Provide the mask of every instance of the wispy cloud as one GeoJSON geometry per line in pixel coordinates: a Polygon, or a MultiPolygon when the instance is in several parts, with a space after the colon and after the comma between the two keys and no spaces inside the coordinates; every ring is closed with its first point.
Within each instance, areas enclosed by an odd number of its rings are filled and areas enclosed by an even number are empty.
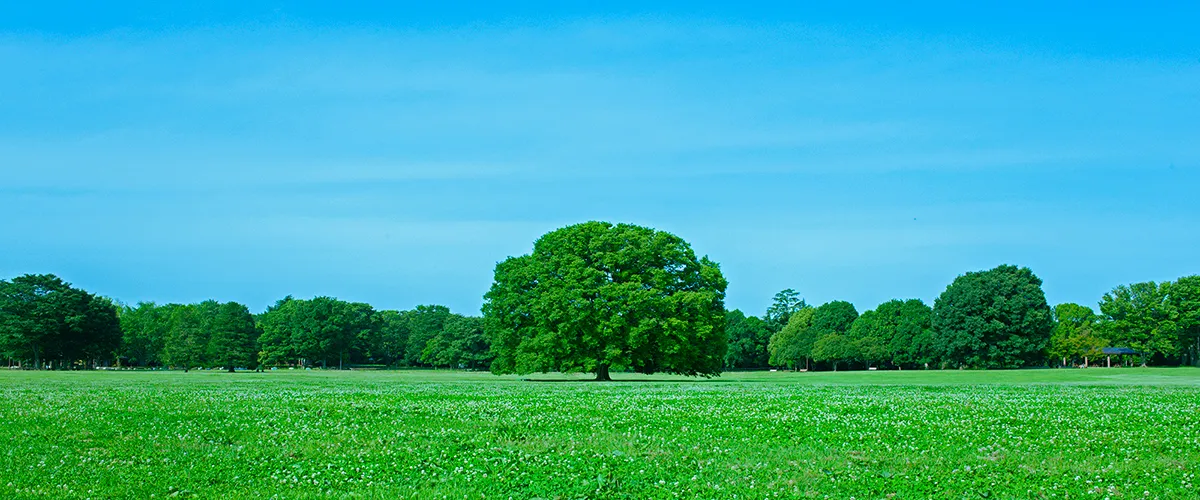
{"type": "MultiPolygon", "coordinates": [[[[1194,240],[1169,226],[1195,222],[1200,210],[1184,189],[1200,172],[1200,62],[1176,58],[1140,59],[1033,49],[1010,43],[906,32],[873,32],[779,24],[724,23],[670,18],[598,18],[581,21],[419,29],[358,28],[282,25],[82,36],[0,35],[0,211],[22,214],[0,222],[1,245],[19,257],[1,271],[16,272],[78,247],[112,252],[125,273],[145,261],[178,280],[199,279],[169,260],[174,254],[218,280],[222,261],[235,273],[252,263],[258,280],[306,288],[370,286],[373,268],[382,280],[407,278],[472,309],[496,259],[527,250],[533,237],[560,224],[594,218],[629,220],[681,232],[740,281],[730,294],[733,305],[756,303],[776,286],[806,287],[819,297],[853,292],[847,283],[887,275],[885,282],[938,291],[936,281],[982,262],[1021,256],[1064,269],[1099,254],[1085,237],[1121,219],[1176,249],[1194,240]],[[427,276],[440,268],[473,284],[461,294],[427,276]]],[[[1113,242],[1113,255],[1138,256],[1136,241],[1113,242]]],[[[1187,262],[1173,253],[1160,264],[1187,262]]]]}

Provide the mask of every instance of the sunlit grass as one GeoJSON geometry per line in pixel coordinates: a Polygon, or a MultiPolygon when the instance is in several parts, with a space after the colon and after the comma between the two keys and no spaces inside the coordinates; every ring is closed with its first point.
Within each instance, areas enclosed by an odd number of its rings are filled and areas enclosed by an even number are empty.
{"type": "Polygon", "coordinates": [[[448,371],[366,372],[277,371],[270,373],[54,373],[0,372],[0,498],[314,498],[318,497],[413,498],[846,498],[980,498],[1195,498],[1200,452],[1200,369],[1090,369],[1082,370],[797,373],[777,372],[730,373],[710,380],[617,374],[641,382],[556,383],[519,380],[589,378],[556,374],[507,377],[448,371]]]}

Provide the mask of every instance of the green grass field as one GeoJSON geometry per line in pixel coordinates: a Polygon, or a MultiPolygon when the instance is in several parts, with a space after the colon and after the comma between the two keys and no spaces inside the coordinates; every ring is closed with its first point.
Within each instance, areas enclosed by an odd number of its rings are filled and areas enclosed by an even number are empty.
{"type": "MultiPolygon", "coordinates": [[[[1200,368],[997,371],[792,373],[731,373],[712,380],[624,375],[615,383],[540,382],[460,372],[277,372],[228,374],[213,372],[0,372],[0,498],[498,498],[502,499],[653,498],[1200,498],[1200,368]]],[[[584,377],[541,375],[527,378],[560,380],[584,377]]]]}

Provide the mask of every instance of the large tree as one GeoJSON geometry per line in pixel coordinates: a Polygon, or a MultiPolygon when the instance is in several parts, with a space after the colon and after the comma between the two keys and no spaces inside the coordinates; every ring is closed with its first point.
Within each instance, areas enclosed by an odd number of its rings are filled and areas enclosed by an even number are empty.
{"type": "Polygon", "coordinates": [[[1179,331],[1169,299],[1170,283],[1141,282],[1130,285],[1120,285],[1104,295],[1100,302],[1099,307],[1104,319],[1101,330],[1103,336],[1113,347],[1129,347],[1143,353],[1151,361],[1161,361],[1175,357],[1180,352],[1179,331]]]}
{"type": "Polygon", "coordinates": [[[1053,326],[1053,319],[1042,288],[1042,281],[1028,269],[1009,265],[1002,265],[990,270],[967,273],[954,280],[935,302],[933,322],[936,347],[940,352],[944,363],[958,367],[991,368],[1014,368],[1031,365],[1042,360],[1043,352],[1053,326]]]}
{"type": "Polygon", "coordinates": [[[598,380],[608,380],[610,369],[626,369],[648,374],[659,372],[709,376],[720,374],[726,353],[724,296],[727,284],[717,265],[706,257],[698,259],[688,243],[673,234],[635,225],[589,222],[557,229],[536,240],[532,254],[507,259],[496,266],[494,284],[485,296],[484,313],[496,356],[491,369],[497,373],[523,373],[557,371],[595,373],[598,380]]]}
{"type": "Polygon", "coordinates": [[[24,275],[10,280],[0,280],[0,352],[11,359],[32,361],[34,368],[41,368],[45,361],[53,361],[59,369],[72,366],[78,361],[90,366],[100,358],[109,359],[120,346],[121,330],[116,306],[112,301],[73,287],[68,283],[53,275],[24,275]]]}

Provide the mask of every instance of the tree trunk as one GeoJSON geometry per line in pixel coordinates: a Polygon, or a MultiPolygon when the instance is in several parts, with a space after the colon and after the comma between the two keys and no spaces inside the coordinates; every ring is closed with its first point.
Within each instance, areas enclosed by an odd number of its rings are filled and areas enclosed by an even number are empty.
{"type": "Polygon", "coordinates": [[[597,366],[595,373],[596,375],[596,381],[611,381],[609,373],[609,365],[602,364],[597,366]]]}
{"type": "Polygon", "coordinates": [[[235,368],[233,364],[231,364],[227,366],[227,371],[230,373],[235,373],[235,368]]]}

